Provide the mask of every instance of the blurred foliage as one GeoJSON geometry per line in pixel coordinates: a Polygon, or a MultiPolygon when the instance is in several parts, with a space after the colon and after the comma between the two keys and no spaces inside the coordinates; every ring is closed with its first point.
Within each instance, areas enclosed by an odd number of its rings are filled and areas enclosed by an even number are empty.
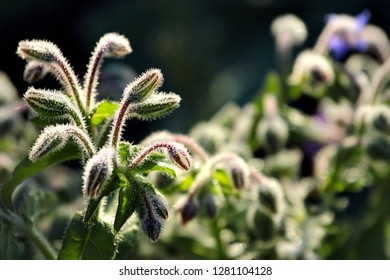
{"type": "MultiPolygon", "coordinates": [[[[37,259],[52,254],[36,245],[48,242],[58,258],[149,259],[388,259],[390,255],[389,204],[390,161],[389,65],[388,56],[381,57],[382,53],[390,52],[390,46],[386,33],[389,24],[384,22],[383,7],[375,2],[358,1],[354,3],[293,1],[239,0],[233,1],[173,1],[169,3],[154,1],[117,1],[93,3],[86,1],[80,4],[71,22],[65,21],[64,27],[69,33],[46,29],[35,30],[30,26],[9,36],[13,54],[17,41],[26,37],[44,38],[64,46],[63,51],[73,61],[76,73],[82,73],[90,47],[103,33],[114,30],[129,37],[135,52],[122,63],[104,63],[99,90],[109,101],[101,102],[91,119],[94,127],[108,125],[103,119],[112,118],[124,87],[143,69],[153,66],[163,69],[167,87],[178,93],[184,99],[179,110],[164,120],[148,124],[131,121],[125,138],[140,144],[121,142],[119,149],[119,162],[131,162],[141,150],[154,140],[163,138],[183,143],[193,155],[193,167],[187,172],[177,172],[160,153],[155,154],[125,176],[124,170],[110,182],[107,193],[87,207],[81,196],[80,164],[63,164],[45,169],[48,165],[74,157],[74,147],[70,147],[44,161],[33,164],[24,159],[42,124],[29,122],[31,114],[16,92],[25,92],[25,85],[18,81],[21,71],[4,67],[13,64],[10,57],[3,58],[4,69],[15,78],[16,89],[4,73],[0,77],[0,169],[1,189],[0,218],[0,259],[37,259]],[[133,206],[133,195],[141,197],[142,191],[151,190],[152,195],[165,197],[168,209],[159,209],[159,215],[169,217],[157,242],[145,230],[143,234],[142,206],[133,206]],[[284,25],[286,30],[270,34],[271,21],[287,11],[296,14],[307,24],[309,37],[303,45],[294,42],[291,35],[294,25],[284,25]],[[369,24],[356,31],[353,26],[359,18],[350,16],[327,36],[326,29],[334,19],[324,22],[325,13],[342,11],[354,15],[368,7],[372,16],[369,24]],[[373,41],[360,32],[377,23],[385,31],[383,40],[373,41]],[[349,47],[343,57],[335,57],[330,46],[333,39],[335,48],[349,47]],[[46,241],[30,240],[29,233],[41,231],[46,241]],[[367,45],[355,45],[361,38],[367,45]],[[94,221],[96,208],[101,217],[94,221]],[[11,214],[8,208],[11,203],[14,208],[11,214]],[[13,227],[9,217],[15,218],[13,227]],[[139,178],[147,180],[136,183],[139,178]]],[[[60,1],[52,1],[46,6],[42,0],[34,4],[46,7],[33,15],[45,26],[44,14],[50,14],[62,4],[65,11],[71,8],[60,1]]],[[[14,11],[15,7],[10,3],[5,10],[14,11]]],[[[27,12],[23,13],[25,22],[30,18],[27,12]]]]}

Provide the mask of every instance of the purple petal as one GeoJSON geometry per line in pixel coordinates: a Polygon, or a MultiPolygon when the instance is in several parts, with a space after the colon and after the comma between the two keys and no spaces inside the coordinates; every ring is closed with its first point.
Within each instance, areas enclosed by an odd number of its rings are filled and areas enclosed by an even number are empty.
{"type": "Polygon", "coordinates": [[[358,33],[359,32],[363,29],[366,24],[367,24],[371,17],[371,15],[370,11],[366,10],[363,11],[355,17],[356,25],[358,33]]]}
{"type": "Polygon", "coordinates": [[[360,52],[364,52],[366,51],[368,47],[367,42],[362,39],[360,39],[356,42],[355,47],[355,49],[360,52]]]}
{"type": "Polygon", "coordinates": [[[340,36],[334,35],[336,36],[332,36],[329,42],[329,44],[328,46],[331,53],[334,58],[339,59],[343,57],[348,51],[350,47],[346,41],[342,38],[340,36]]]}

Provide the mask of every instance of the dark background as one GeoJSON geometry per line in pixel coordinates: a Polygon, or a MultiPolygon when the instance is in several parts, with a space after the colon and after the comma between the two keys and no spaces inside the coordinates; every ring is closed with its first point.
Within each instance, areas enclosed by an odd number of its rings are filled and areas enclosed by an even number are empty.
{"type": "MultiPolygon", "coordinates": [[[[132,54],[120,61],[111,59],[106,61],[104,66],[120,62],[132,68],[136,73],[140,73],[151,67],[161,68],[166,80],[161,90],[177,92],[183,99],[181,107],[165,119],[160,121],[133,124],[130,138],[136,141],[143,137],[149,130],[168,129],[178,132],[187,132],[197,121],[206,120],[227,101],[235,101],[242,104],[250,100],[261,86],[265,73],[274,68],[274,43],[269,30],[270,23],[276,16],[287,13],[294,13],[307,23],[309,35],[307,41],[300,49],[312,46],[323,27],[325,15],[329,13],[346,13],[355,15],[368,8],[372,15],[370,22],[382,26],[389,35],[390,25],[390,1],[381,0],[373,1],[356,0],[352,1],[331,0],[323,1],[287,0],[147,0],[66,1],[58,0],[10,1],[0,0],[0,70],[7,72],[22,96],[28,85],[21,79],[25,63],[15,53],[18,42],[24,39],[47,39],[57,44],[69,60],[78,76],[82,78],[91,53],[97,40],[105,33],[114,31],[123,34],[130,40],[133,50],[132,54]]],[[[58,85],[50,82],[38,84],[47,88],[58,85]]]]}

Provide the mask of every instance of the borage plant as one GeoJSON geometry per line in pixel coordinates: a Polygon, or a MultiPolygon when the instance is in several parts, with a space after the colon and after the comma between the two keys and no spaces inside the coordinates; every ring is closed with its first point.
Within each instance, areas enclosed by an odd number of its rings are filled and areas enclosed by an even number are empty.
{"type": "Polygon", "coordinates": [[[50,42],[41,40],[26,40],[19,43],[17,54],[28,62],[24,74],[25,80],[32,83],[41,79],[50,72],[61,84],[61,90],[47,90],[30,87],[24,95],[24,100],[38,117],[47,124],[31,148],[28,156],[16,168],[11,179],[1,187],[1,221],[31,239],[47,259],[111,259],[115,257],[124,234],[119,231],[135,211],[140,227],[149,240],[156,241],[169,214],[168,208],[165,198],[146,176],[152,171],[160,171],[174,177],[181,170],[188,170],[191,165],[191,157],[184,145],[168,139],[158,139],[144,146],[123,141],[121,136],[127,119],[152,120],[166,116],[179,106],[181,98],[174,93],[164,93],[158,91],[164,80],[160,69],[149,69],[126,86],[120,103],[105,100],[97,102],[97,88],[101,63],[104,58],[113,57],[120,58],[132,52],[129,42],[125,37],[115,33],[110,33],[103,36],[97,44],[89,62],[83,85],[79,81],[67,60],[56,45],[50,42]],[[38,230],[33,219],[20,210],[13,198],[19,183],[51,165],[73,159],[80,159],[84,169],[82,190],[84,195],[85,209],[76,213],[68,226],[58,253],[38,230]]]}

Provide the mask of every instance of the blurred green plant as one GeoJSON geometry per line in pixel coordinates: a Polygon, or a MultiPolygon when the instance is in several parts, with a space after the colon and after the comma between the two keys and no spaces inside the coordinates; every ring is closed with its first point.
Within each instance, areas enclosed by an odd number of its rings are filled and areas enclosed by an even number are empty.
{"type": "MultiPolygon", "coordinates": [[[[27,258],[92,259],[389,259],[389,179],[390,116],[388,88],[390,42],[379,27],[368,24],[370,13],[366,11],[355,17],[348,15],[329,15],[324,29],[313,48],[302,50],[293,61],[293,48],[303,43],[307,35],[306,25],[294,15],[283,15],[275,19],[271,26],[277,52],[277,68],[265,77],[263,87],[250,102],[241,107],[233,103],[226,104],[211,119],[195,124],[187,134],[162,130],[153,133],[137,144],[127,142],[121,137],[126,119],[153,120],[167,115],[179,106],[180,97],[173,93],[157,92],[163,80],[160,69],[150,69],[138,77],[125,88],[120,102],[106,100],[96,101],[98,79],[102,60],[106,57],[122,57],[132,51],[127,39],[115,33],[106,34],[99,41],[92,55],[82,86],[58,48],[50,42],[36,40],[19,42],[17,54],[28,61],[23,76],[30,83],[38,81],[51,72],[61,84],[61,90],[45,90],[29,87],[24,96],[25,104],[6,94],[1,109],[29,106],[34,117],[34,123],[44,128],[30,148],[29,155],[16,165],[17,157],[11,158],[12,151],[17,150],[20,159],[37,136],[26,138],[21,131],[28,128],[35,132],[34,126],[19,115],[11,124],[6,113],[0,122],[13,132],[1,137],[2,155],[8,164],[1,168],[1,176],[10,176],[0,188],[1,257],[9,259],[27,258]],[[56,176],[76,172],[55,164],[77,159],[83,170],[82,180],[68,180],[76,175],[62,177],[68,186],[60,192],[51,187],[56,176]],[[51,169],[53,164],[59,169],[55,177],[51,169]],[[356,196],[363,198],[363,203],[356,205],[356,196]],[[64,192],[67,188],[77,191],[71,195],[64,192]],[[15,147],[16,139],[24,143],[15,147]],[[18,122],[27,125],[22,130],[18,122]]],[[[12,92],[11,87],[1,84],[1,90],[12,92]]]]}

